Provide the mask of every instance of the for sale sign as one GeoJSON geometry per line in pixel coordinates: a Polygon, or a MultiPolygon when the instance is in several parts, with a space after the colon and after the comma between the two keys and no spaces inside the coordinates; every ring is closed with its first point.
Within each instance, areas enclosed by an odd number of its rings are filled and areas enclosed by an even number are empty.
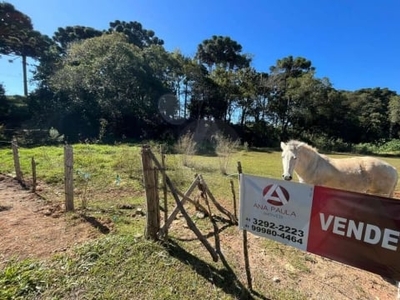
{"type": "Polygon", "coordinates": [[[240,213],[239,224],[240,228],[250,231],[255,234],[261,236],[305,250],[306,250],[310,223],[312,198],[314,187],[297,183],[287,184],[287,182],[246,175],[241,175],[240,196],[240,213]]]}
{"type": "Polygon", "coordinates": [[[240,181],[240,215],[239,224],[240,228],[261,236],[316,254],[400,281],[400,201],[393,199],[291,182],[241,174],[240,181]]]}

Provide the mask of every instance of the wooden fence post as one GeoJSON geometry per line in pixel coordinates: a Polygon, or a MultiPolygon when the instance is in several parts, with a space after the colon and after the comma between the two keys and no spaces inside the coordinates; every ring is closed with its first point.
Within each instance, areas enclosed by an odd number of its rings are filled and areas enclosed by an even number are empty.
{"type": "Polygon", "coordinates": [[[65,212],[74,211],[74,197],[73,188],[74,190],[73,183],[73,149],[71,145],[65,145],[64,148],[64,165],[65,187],[65,212]]]}
{"type": "MultiPolygon", "coordinates": [[[[247,231],[245,230],[242,231],[243,237],[243,250],[245,266],[246,275],[248,287],[251,292],[253,290],[252,283],[252,279],[250,267],[250,263],[248,253],[248,244],[247,231]]],[[[239,187],[240,185],[240,176],[242,173],[242,169],[241,162],[239,162],[237,163],[237,167],[239,178],[239,187]]]]}
{"type": "Polygon", "coordinates": [[[35,193],[36,191],[37,182],[36,167],[36,163],[34,158],[33,156],[31,160],[32,174],[32,192],[35,193]]]}
{"type": "Polygon", "coordinates": [[[151,150],[149,145],[143,145],[142,148],[142,161],[144,181],[146,195],[147,207],[147,221],[145,235],[146,238],[154,240],[158,240],[158,233],[160,229],[160,221],[159,200],[155,170],[150,153],[151,150]]]}
{"type": "Polygon", "coordinates": [[[237,213],[237,208],[236,197],[235,193],[234,184],[233,180],[230,180],[231,192],[232,192],[233,200],[234,218],[235,216],[236,220],[238,220],[237,213]]]}
{"type": "MultiPolygon", "coordinates": [[[[164,223],[165,225],[168,219],[168,199],[167,197],[168,193],[165,174],[166,173],[162,172],[162,179],[163,187],[162,185],[163,190],[164,206],[164,223]]],[[[162,167],[164,171],[166,168],[164,151],[161,145],[160,155],[161,153],[162,167]]],[[[164,240],[167,241],[168,239],[168,227],[166,227],[166,229],[164,233],[164,240]]]]}
{"type": "Polygon", "coordinates": [[[23,177],[20,165],[19,156],[17,139],[14,137],[12,141],[12,146],[14,165],[16,174],[16,178],[21,185],[23,182],[23,177]]]}

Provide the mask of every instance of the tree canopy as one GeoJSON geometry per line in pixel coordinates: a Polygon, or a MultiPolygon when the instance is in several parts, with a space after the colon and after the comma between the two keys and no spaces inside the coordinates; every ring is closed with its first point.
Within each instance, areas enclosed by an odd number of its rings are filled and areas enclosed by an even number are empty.
{"type": "MultiPolygon", "coordinates": [[[[28,102],[33,125],[56,128],[70,140],[110,138],[116,140],[124,138],[141,139],[170,139],[194,124],[224,124],[236,130],[242,141],[255,146],[269,146],[278,145],[278,141],[293,138],[345,144],[382,141],[390,139],[400,138],[400,95],[384,87],[374,87],[351,91],[336,90],[328,78],[318,78],[315,67],[310,59],[290,55],[277,59],[268,71],[258,70],[252,66],[251,55],[244,53],[242,45],[228,36],[214,35],[198,44],[195,55],[187,56],[176,50],[169,52],[164,47],[164,42],[152,29],[147,29],[138,21],[114,20],[104,30],[80,25],[73,25],[57,28],[52,38],[35,31],[30,18],[10,4],[3,1],[0,5],[0,54],[21,56],[25,69],[27,57],[32,57],[39,62],[34,71],[35,89],[29,94],[28,102]]],[[[7,110],[3,86],[0,86],[0,114],[7,110]]],[[[26,68],[24,72],[26,86],[26,68]]]]}
{"type": "Polygon", "coordinates": [[[163,45],[164,41],[156,36],[154,31],[145,29],[140,22],[134,21],[128,22],[117,20],[110,23],[110,27],[108,32],[117,32],[122,33],[128,37],[128,42],[133,44],[137,46],[142,49],[151,45],[163,45]]]}
{"type": "MultiPolygon", "coordinates": [[[[149,62],[155,63],[153,55],[152,60],[146,60],[146,53],[136,46],[129,43],[125,35],[118,33],[112,33],[74,43],[68,49],[62,65],[52,77],[50,86],[53,91],[67,95],[68,104],[64,109],[70,114],[80,113],[87,123],[89,131],[99,133],[100,126],[107,124],[107,130],[112,134],[119,136],[123,135],[128,136],[132,134],[123,128],[131,125],[138,129],[142,126],[151,126],[157,123],[155,116],[157,112],[157,101],[166,90],[160,78],[156,76],[155,68],[151,66],[149,62]]],[[[142,131],[131,135],[141,136],[142,131]]]]}
{"type": "Polygon", "coordinates": [[[28,93],[27,82],[27,65],[26,58],[30,57],[38,60],[50,46],[52,42],[50,38],[33,29],[31,19],[26,15],[19,11],[12,5],[3,1],[0,5],[0,19],[2,23],[0,27],[0,53],[6,55],[14,54],[14,55],[23,57],[22,58],[24,93],[26,97],[28,93]]]}
{"type": "Polygon", "coordinates": [[[66,50],[68,45],[73,42],[74,42],[90,38],[99,36],[103,34],[103,32],[95,29],[91,27],[83,26],[75,25],[77,26],[68,26],[64,28],[60,27],[57,30],[54,34],[53,40],[58,43],[63,50],[66,50]]]}

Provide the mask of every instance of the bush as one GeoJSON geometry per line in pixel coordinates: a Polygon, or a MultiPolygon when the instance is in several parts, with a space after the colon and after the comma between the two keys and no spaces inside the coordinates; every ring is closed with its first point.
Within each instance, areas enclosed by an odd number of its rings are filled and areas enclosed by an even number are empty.
{"type": "Polygon", "coordinates": [[[177,152],[178,153],[182,154],[182,162],[184,166],[188,166],[189,164],[189,157],[194,155],[195,153],[196,155],[196,143],[194,140],[193,135],[190,131],[180,137],[175,147],[175,148],[177,152]]]}
{"type": "Polygon", "coordinates": [[[329,137],[325,135],[321,135],[317,137],[313,136],[314,137],[304,137],[304,141],[309,142],[314,146],[320,150],[322,151],[331,152],[351,152],[352,148],[351,144],[346,142],[345,142],[340,138],[329,137]]]}
{"type": "Polygon", "coordinates": [[[215,149],[219,159],[219,164],[220,170],[223,175],[227,175],[227,167],[230,159],[232,155],[239,145],[239,141],[238,140],[234,141],[232,139],[225,137],[222,134],[218,133],[213,136],[213,140],[214,140],[216,144],[215,149]]]}
{"type": "Polygon", "coordinates": [[[393,154],[400,153],[400,140],[398,139],[394,139],[392,140],[387,142],[379,146],[379,153],[387,153],[393,154]]]}
{"type": "Polygon", "coordinates": [[[352,146],[352,150],[351,152],[359,154],[372,154],[376,152],[377,148],[376,146],[370,143],[361,143],[352,146]]]}

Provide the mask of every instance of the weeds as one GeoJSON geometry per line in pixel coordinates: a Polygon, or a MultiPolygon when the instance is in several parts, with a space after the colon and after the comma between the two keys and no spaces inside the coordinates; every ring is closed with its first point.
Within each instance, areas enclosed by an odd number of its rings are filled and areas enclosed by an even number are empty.
{"type": "Polygon", "coordinates": [[[222,134],[218,133],[214,135],[213,136],[213,140],[215,141],[216,145],[216,152],[218,156],[219,160],[219,166],[221,174],[226,175],[228,174],[227,170],[228,164],[233,154],[239,145],[239,141],[238,140],[234,141],[229,138],[225,137],[222,134]]]}
{"type": "Polygon", "coordinates": [[[0,299],[27,299],[24,297],[42,294],[47,285],[46,280],[47,282],[46,273],[41,263],[30,260],[25,260],[21,262],[11,261],[0,273],[0,299]]]}
{"type": "Polygon", "coordinates": [[[194,137],[192,133],[189,132],[184,135],[180,137],[177,143],[175,148],[178,153],[182,154],[182,164],[185,166],[189,166],[189,158],[195,154],[196,152],[196,142],[194,141],[194,137]]]}

